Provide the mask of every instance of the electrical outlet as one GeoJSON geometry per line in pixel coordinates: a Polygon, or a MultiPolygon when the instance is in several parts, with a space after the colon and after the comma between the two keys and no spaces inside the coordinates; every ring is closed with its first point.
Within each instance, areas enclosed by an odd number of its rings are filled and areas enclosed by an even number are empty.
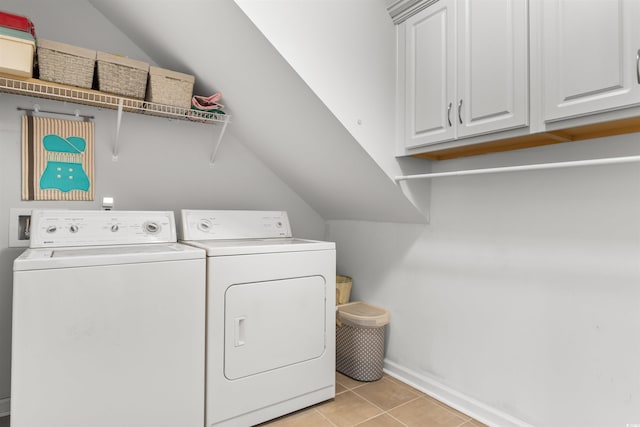
{"type": "Polygon", "coordinates": [[[9,233],[9,247],[29,247],[30,241],[31,209],[11,208],[10,210],[9,233]]]}

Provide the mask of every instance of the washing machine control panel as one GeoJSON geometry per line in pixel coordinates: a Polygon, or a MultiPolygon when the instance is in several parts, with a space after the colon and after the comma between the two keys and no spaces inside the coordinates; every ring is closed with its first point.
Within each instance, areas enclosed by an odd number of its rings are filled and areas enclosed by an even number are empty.
{"type": "Polygon", "coordinates": [[[243,211],[221,210],[210,211],[202,210],[181,210],[181,239],[186,240],[242,239],[279,238],[293,237],[287,213],[283,211],[243,211]]]}
{"type": "Polygon", "coordinates": [[[125,244],[165,243],[176,242],[177,239],[173,212],[155,211],[79,211],[36,210],[32,211],[30,247],[34,248],[39,247],[85,246],[125,244]]]}

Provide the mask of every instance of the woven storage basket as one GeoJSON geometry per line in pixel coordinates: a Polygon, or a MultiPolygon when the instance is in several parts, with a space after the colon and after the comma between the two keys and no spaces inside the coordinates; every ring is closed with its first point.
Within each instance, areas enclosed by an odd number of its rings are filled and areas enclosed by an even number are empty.
{"type": "Polygon", "coordinates": [[[194,76],[152,66],[150,66],[149,73],[149,78],[146,96],[146,100],[150,102],[187,109],[190,109],[195,78],[194,76]]]}
{"type": "Polygon", "coordinates": [[[109,93],[137,99],[144,99],[146,91],[149,64],[141,61],[102,52],[97,52],[97,64],[98,90],[109,93]]]}
{"type": "Polygon", "coordinates": [[[389,323],[390,317],[388,310],[361,302],[353,302],[338,307],[337,315],[338,325],[336,329],[336,370],[341,373],[359,381],[375,381],[381,378],[383,373],[385,335],[385,325],[389,323]]]}
{"type": "Polygon", "coordinates": [[[97,51],[48,40],[42,39],[37,39],[37,52],[40,75],[38,76],[41,80],[75,86],[89,89],[92,87],[97,51]]]}
{"type": "Polygon", "coordinates": [[[337,275],[336,278],[336,304],[338,305],[348,303],[350,299],[350,294],[352,286],[352,278],[347,276],[337,275]]]}

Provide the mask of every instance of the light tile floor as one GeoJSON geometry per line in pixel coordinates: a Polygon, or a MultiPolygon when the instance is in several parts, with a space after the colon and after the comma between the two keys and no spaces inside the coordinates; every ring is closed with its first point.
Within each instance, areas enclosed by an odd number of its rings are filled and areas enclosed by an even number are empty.
{"type": "MultiPolygon", "coordinates": [[[[385,374],[382,379],[374,382],[360,382],[336,372],[336,398],[263,424],[261,426],[278,427],[349,427],[353,426],[366,427],[486,427],[485,425],[413,388],[385,374]]],[[[9,417],[1,417],[0,427],[9,427],[9,417]]]]}
{"type": "Polygon", "coordinates": [[[370,427],[480,427],[485,425],[386,374],[380,380],[373,382],[360,382],[336,372],[336,398],[263,424],[261,426],[278,427],[349,427],[353,426],[370,427]]]}

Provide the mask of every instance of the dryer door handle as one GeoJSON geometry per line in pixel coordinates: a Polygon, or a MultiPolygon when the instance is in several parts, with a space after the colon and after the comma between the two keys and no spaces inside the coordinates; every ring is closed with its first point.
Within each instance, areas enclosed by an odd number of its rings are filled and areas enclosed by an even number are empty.
{"type": "Polygon", "coordinates": [[[234,343],[235,347],[237,347],[245,345],[245,325],[246,317],[242,316],[234,319],[234,343]]]}

